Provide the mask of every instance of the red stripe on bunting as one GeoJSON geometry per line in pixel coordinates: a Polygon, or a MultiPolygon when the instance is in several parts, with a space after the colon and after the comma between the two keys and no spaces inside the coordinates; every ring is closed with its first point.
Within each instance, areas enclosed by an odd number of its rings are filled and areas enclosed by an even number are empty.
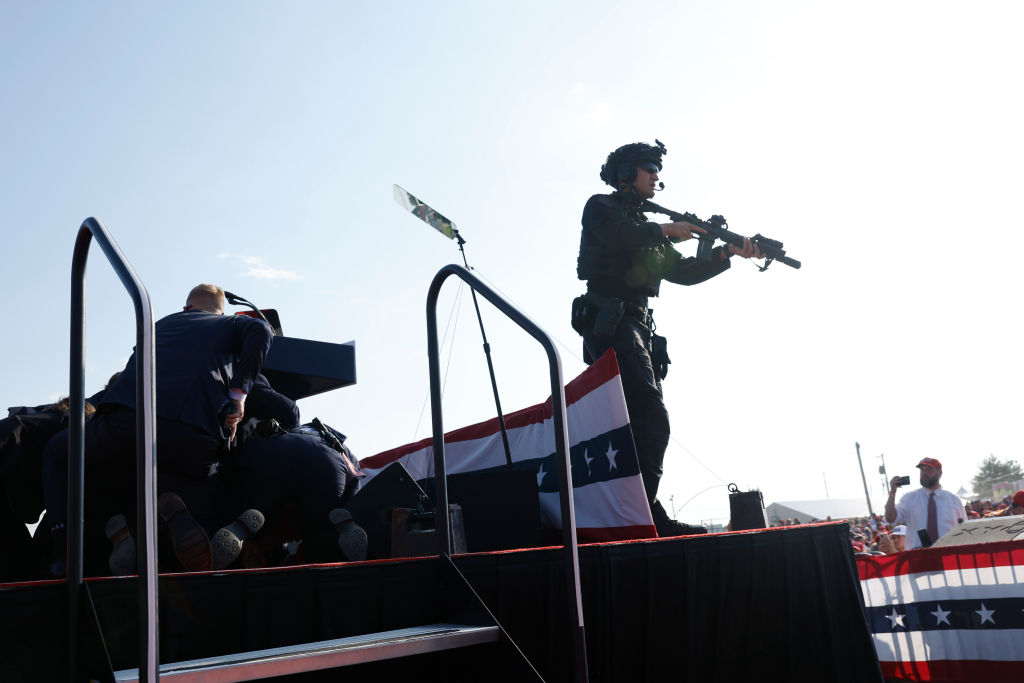
{"type": "Polygon", "coordinates": [[[921,549],[884,556],[857,556],[857,568],[861,580],[928,572],[967,570],[1007,566],[1024,566],[1024,544],[1017,541],[999,542],[921,549]]]}
{"type": "Polygon", "coordinates": [[[927,681],[950,683],[1018,683],[1024,675],[1024,662],[1018,661],[964,660],[938,660],[915,662],[880,662],[883,675],[886,680],[927,681]]]}
{"type": "Polygon", "coordinates": [[[577,527],[577,537],[583,539],[587,542],[604,542],[623,541],[647,538],[658,538],[655,526],[643,525],[634,525],[630,526],[610,527],[577,527]]]}
{"type": "MultiPolygon", "coordinates": [[[[567,406],[576,402],[584,396],[620,374],[613,349],[609,349],[605,354],[565,387],[565,393],[567,406]]],[[[401,446],[360,460],[361,468],[381,469],[404,456],[431,446],[432,436],[414,443],[401,446]]],[[[505,415],[506,429],[513,429],[540,423],[552,417],[551,397],[545,402],[505,415]]],[[[496,417],[489,420],[452,431],[445,434],[445,444],[486,438],[500,432],[500,427],[496,417]]]]}

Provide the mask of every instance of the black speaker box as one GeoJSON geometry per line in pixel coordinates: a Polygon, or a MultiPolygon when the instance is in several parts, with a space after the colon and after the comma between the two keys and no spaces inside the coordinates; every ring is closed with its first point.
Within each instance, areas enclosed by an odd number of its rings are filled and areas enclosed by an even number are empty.
{"type": "Polygon", "coordinates": [[[735,531],[766,528],[767,524],[762,494],[759,490],[730,492],[729,496],[731,519],[731,530],[735,531]]]}
{"type": "MultiPolygon", "coordinates": [[[[505,469],[456,474],[448,476],[448,501],[462,506],[467,551],[481,552],[545,546],[541,531],[539,499],[536,473],[528,471],[510,471],[505,469]]],[[[423,482],[428,494],[433,495],[433,479],[423,482]]]]}
{"type": "MultiPolygon", "coordinates": [[[[346,507],[352,515],[354,521],[366,531],[368,539],[367,559],[379,559],[391,557],[391,511],[396,508],[416,508],[426,495],[407,470],[399,461],[388,466],[357,491],[349,501],[346,507]]],[[[424,504],[429,511],[433,506],[432,502],[424,504]]]]}

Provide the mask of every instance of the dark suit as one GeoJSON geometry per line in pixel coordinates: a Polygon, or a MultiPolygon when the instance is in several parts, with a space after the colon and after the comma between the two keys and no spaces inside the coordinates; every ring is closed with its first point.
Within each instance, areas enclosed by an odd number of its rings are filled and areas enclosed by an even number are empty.
{"type": "MultiPolygon", "coordinates": [[[[179,492],[196,517],[206,517],[206,508],[213,508],[214,487],[202,482],[217,472],[220,456],[229,433],[223,422],[231,406],[229,388],[250,391],[270,347],[273,333],[265,322],[245,316],[227,316],[194,310],[171,314],[155,323],[157,447],[160,489],[179,492]]],[[[104,396],[97,415],[85,425],[86,475],[90,491],[100,486],[134,492],[135,436],[135,389],[136,357],[134,353],[119,378],[114,382],[104,396]]],[[[66,521],[67,471],[67,431],[58,434],[47,445],[44,460],[45,496],[51,524],[66,521]]]]}
{"type": "MultiPolygon", "coordinates": [[[[216,439],[227,439],[228,433],[224,426],[224,420],[230,405],[228,388],[237,388],[249,393],[271,345],[272,333],[267,323],[248,316],[220,315],[192,309],[170,315],[156,322],[156,408],[158,417],[194,426],[216,439]]],[[[121,375],[106,393],[101,406],[115,404],[134,409],[136,361],[134,353],[121,375]]]]}

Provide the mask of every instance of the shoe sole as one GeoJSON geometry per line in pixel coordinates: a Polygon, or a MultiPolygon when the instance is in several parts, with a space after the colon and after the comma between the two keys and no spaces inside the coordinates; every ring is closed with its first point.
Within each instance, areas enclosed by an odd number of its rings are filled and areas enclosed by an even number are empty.
{"type": "Polygon", "coordinates": [[[345,558],[349,561],[361,561],[366,559],[368,544],[367,533],[353,521],[351,514],[346,508],[336,508],[329,513],[330,522],[338,532],[338,546],[345,558]]]}
{"type": "Polygon", "coordinates": [[[223,570],[235,562],[241,553],[246,540],[260,531],[265,523],[265,517],[259,510],[251,509],[242,513],[231,523],[217,531],[211,540],[214,570],[223,570]]]}
{"type": "Polygon", "coordinates": [[[111,573],[116,576],[132,575],[136,573],[137,548],[128,526],[126,517],[122,514],[118,514],[111,517],[108,521],[105,528],[105,534],[112,544],[112,550],[109,557],[108,564],[111,573]]]}
{"type": "Polygon", "coordinates": [[[175,556],[183,568],[188,571],[208,571],[212,569],[212,553],[210,539],[200,524],[192,517],[180,497],[172,493],[165,493],[160,496],[158,502],[158,514],[171,538],[175,556]]]}

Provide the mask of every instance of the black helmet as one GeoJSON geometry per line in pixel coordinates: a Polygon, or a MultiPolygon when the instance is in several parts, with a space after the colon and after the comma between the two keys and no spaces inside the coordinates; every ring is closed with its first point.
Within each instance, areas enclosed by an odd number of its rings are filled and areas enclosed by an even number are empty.
{"type": "Polygon", "coordinates": [[[645,163],[654,163],[660,171],[662,164],[662,156],[668,153],[662,141],[655,139],[656,146],[638,142],[625,145],[618,148],[608,155],[606,162],[601,168],[600,177],[606,184],[617,188],[620,183],[632,183],[636,178],[636,166],[645,163]]]}

